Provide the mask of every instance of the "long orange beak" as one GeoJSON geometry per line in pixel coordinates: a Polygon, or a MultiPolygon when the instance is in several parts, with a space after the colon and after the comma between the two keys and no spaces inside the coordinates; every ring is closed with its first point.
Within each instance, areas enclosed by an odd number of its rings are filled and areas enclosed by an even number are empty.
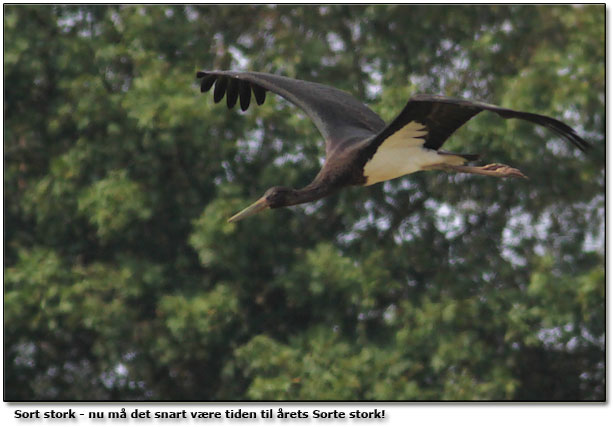
{"type": "Polygon", "coordinates": [[[255,214],[269,207],[266,198],[262,197],[254,203],[236,214],[227,220],[230,223],[238,221],[255,214]]]}

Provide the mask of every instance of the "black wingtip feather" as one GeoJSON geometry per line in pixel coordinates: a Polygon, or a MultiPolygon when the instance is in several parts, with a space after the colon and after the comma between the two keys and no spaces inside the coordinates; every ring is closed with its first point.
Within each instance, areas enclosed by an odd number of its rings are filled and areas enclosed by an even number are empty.
{"type": "Polygon", "coordinates": [[[226,89],[228,83],[228,79],[224,76],[220,76],[222,77],[218,78],[216,84],[215,82],[214,97],[214,102],[216,103],[220,102],[223,97],[224,97],[226,89]]]}
{"type": "Polygon", "coordinates": [[[256,85],[257,84],[252,84],[253,91],[258,105],[262,105],[265,101],[266,95],[266,90],[260,86],[256,85]]]}
{"type": "Polygon", "coordinates": [[[249,107],[251,96],[251,87],[249,83],[245,81],[239,80],[239,84],[240,106],[242,111],[246,111],[249,107]]]}
{"type": "Polygon", "coordinates": [[[201,83],[200,91],[202,92],[206,92],[210,90],[212,86],[216,79],[216,75],[210,75],[204,74],[201,83]]]}
{"type": "Polygon", "coordinates": [[[545,127],[552,131],[557,135],[568,141],[584,152],[591,148],[591,144],[579,136],[574,129],[562,122],[554,118],[538,114],[512,110],[479,103],[478,105],[484,109],[492,111],[505,118],[516,118],[525,120],[545,127]]]}
{"type": "Polygon", "coordinates": [[[564,139],[568,141],[584,152],[591,148],[591,144],[579,136],[574,129],[559,120],[544,116],[538,115],[531,115],[538,120],[529,120],[546,127],[564,139]]]}
{"type": "Polygon", "coordinates": [[[242,111],[246,111],[250,104],[252,91],[258,105],[262,105],[265,101],[266,95],[266,89],[256,84],[243,80],[239,78],[235,78],[213,72],[197,71],[196,77],[201,79],[200,92],[207,92],[215,85],[213,98],[215,103],[219,103],[226,95],[227,107],[230,109],[234,107],[240,99],[240,106],[242,111]]]}
{"type": "Polygon", "coordinates": [[[239,95],[238,88],[238,81],[235,79],[230,79],[228,84],[226,96],[228,109],[232,109],[235,105],[237,101],[239,95]]]}

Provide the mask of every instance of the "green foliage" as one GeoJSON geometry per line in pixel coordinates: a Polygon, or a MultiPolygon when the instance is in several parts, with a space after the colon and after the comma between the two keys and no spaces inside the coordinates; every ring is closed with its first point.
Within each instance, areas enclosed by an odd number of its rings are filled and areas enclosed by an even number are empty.
{"type": "Polygon", "coordinates": [[[151,217],[151,209],[147,207],[146,196],[136,183],[128,179],[126,170],[121,171],[111,171],[108,177],[99,180],[83,191],[78,200],[78,210],[87,216],[90,223],[96,227],[99,238],[105,241],[110,236],[123,234],[131,222],[143,221],[151,217]]]}
{"type": "Polygon", "coordinates": [[[605,100],[604,45],[605,11],[603,6],[346,6],[179,6],[9,5],[5,7],[5,176],[5,399],[12,400],[170,399],[604,400],[604,168],[605,100]],[[483,113],[457,132],[444,148],[483,154],[484,161],[515,165],[531,178],[528,182],[426,172],[366,188],[351,188],[313,204],[264,212],[243,222],[228,224],[226,219],[275,185],[304,186],[316,175],[324,155],[319,133],[301,111],[275,96],[247,112],[231,111],[200,94],[194,77],[197,69],[252,69],[320,82],[352,92],[389,122],[414,92],[437,93],[470,98],[559,117],[594,144],[595,150],[583,155],[545,129],[483,113]]]}

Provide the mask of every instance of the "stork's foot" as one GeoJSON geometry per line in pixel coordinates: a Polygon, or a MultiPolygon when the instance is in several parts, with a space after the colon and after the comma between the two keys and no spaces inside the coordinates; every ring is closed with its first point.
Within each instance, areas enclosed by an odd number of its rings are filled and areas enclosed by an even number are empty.
{"type": "Polygon", "coordinates": [[[517,169],[503,164],[496,163],[488,165],[480,166],[452,165],[448,164],[439,164],[428,167],[427,169],[441,169],[450,172],[458,172],[476,174],[501,178],[510,177],[514,177],[528,179],[521,171],[517,169]]]}
{"type": "Polygon", "coordinates": [[[486,166],[477,167],[465,166],[466,168],[473,169],[465,172],[472,173],[479,173],[490,176],[505,177],[514,177],[528,179],[521,171],[517,169],[504,164],[494,163],[495,164],[484,165],[486,166]]]}

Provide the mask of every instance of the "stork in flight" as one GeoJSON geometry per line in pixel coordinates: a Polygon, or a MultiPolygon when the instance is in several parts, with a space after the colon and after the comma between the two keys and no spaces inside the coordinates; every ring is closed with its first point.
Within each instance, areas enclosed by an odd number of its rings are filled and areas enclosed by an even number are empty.
{"type": "Polygon", "coordinates": [[[542,115],[508,109],[485,103],[441,96],[414,95],[397,117],[388,125],[373,111],[346,92],[324,85],[260,72],[210,71],[197,71],[197,78],[201,78],[201,92],[209,91],[214,84],[214,101],[219,103],[226,94],[228,108],[232,109],[239,100],[243,112],[249,107],[252,91],[258,106],[264,103],[267,90],[277,94],[304,110],[324,137],[326,150],[326,159],[322,168],[312,182],[301,189],[279,186],[269,188],[259,200],[230,218],[229,222],[238,221],[265,209],[295,205],[320,199],[343,187],[353,185],[367,186],[422,170],[437,170],[468,173],[497,177],[526,177],[517,169],[498,163],[481,166],[466,166],[465,162],[479,159],[479,155],[451,153],[440,149],[449,136],[471,118],[482,111],[493,112],[504,118],[518,118],[546,127],[584,151],[591,146],[571,128],[558,120],[542,115]]]}

